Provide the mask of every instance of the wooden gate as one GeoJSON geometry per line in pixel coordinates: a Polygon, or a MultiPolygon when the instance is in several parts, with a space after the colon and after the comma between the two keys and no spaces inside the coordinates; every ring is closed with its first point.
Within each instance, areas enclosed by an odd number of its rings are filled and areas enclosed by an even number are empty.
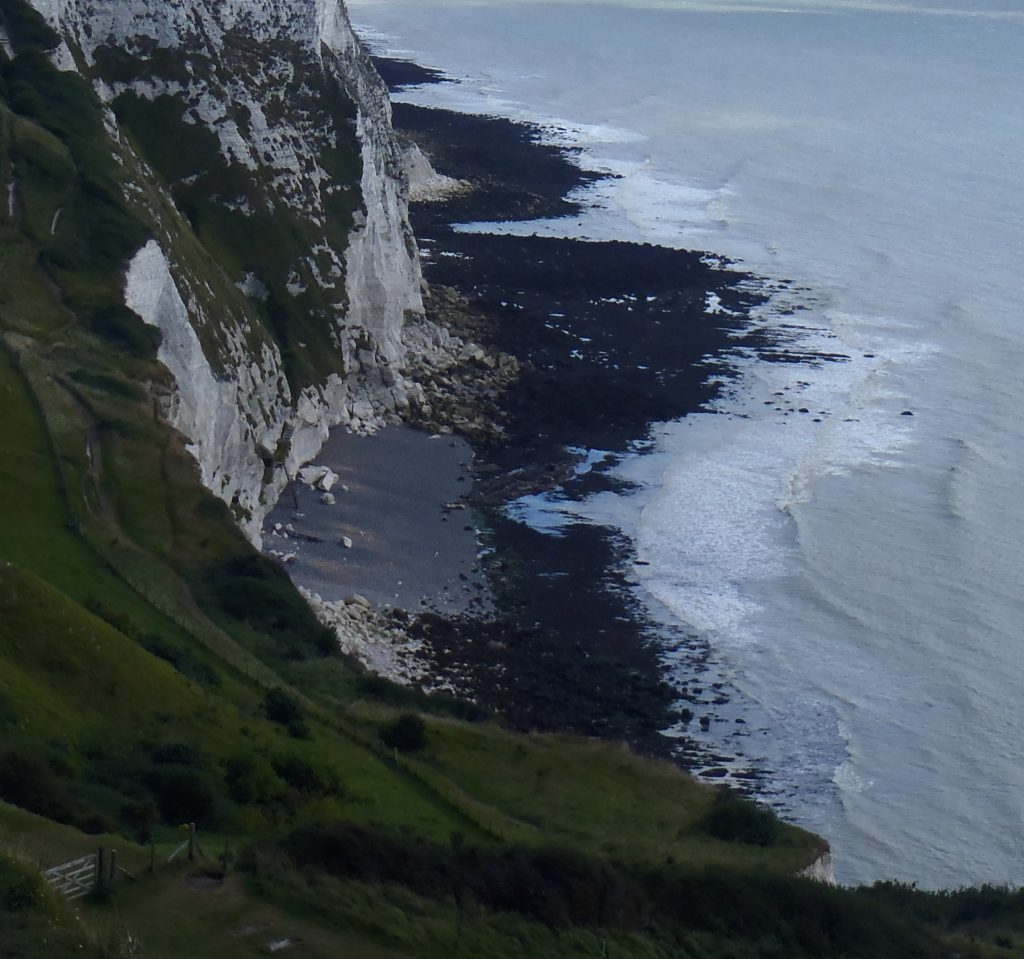
{"type": "Polygon", "coordinates": [[[43,876],[60,894],[71,900],[80,898],[95,890],[101,871],[101,853],[97,852],[45,870],[43,876]]]}

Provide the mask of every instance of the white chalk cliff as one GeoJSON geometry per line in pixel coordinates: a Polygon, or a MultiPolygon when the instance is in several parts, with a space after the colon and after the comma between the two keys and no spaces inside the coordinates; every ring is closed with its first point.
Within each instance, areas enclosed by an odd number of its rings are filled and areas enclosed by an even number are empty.
{"type": "Polygon", "coordinates": [[[341,0],[30,0],[64,39],[53,58],[60,68],[81,71],[108,105],[107,129],[136,178],[128,198],[144,213],[154,235],[127,266],[125,305],[163,333],[159,358],[175,378],[174,394],[163,397],[163,414],[187,438],[205,485],[231,506],[248,537],[258,545],[262,521],[290,476],[316,455],[329,429],[340,424],[357,431],[373,430],[423,397],[406,372],[411,365],[448,365],[464,344],[423,320],[422,278],[407,208],[406,159],[392,132],[387,92],[350,25],[341,0]],[[246,187],[209,197],[233,215],[250,218],[254,232],[270,218],[287,218],[292,235],[301,237],[301,254],[281,252],[287,277],[276,294],[320,323],[330,362],[297,337],[283,339],[265,307],[272,278],[248,272],[197,243],[172,183],[160,181],[116,116],[116,104],[126,97],[180,104],[182,122],[215,135],[223,171],[246,187]],[[350,156],[350,167],[340,172],[324,159],[333,153],[350,156]],[[305,361],[303,378],[288,369],[286,355],[305,361]]]}

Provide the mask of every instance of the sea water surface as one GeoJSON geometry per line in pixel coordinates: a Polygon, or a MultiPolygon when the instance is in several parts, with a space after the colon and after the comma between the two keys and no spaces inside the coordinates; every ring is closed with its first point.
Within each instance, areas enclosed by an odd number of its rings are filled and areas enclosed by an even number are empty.
{"type": "Polygon", "coordinates": [[[771,772],[771,796],[792,817],[830,839],[840,882],[898,878],[930,887],[1024,880],[1024,291],[1024,15],[1017,0],[793,0],[548,2],[544,0],[353,0],[356,24],[391,53],[442,69],[464,82],[412,91],[412,101],[542,121],[558,137],[583,148],[582,164],[620,174],[590,190],[580,218],[501,229],[654,242],[736,258],[778,291],[755,321],[791,338],[793,348],[839,355],[836,362],[774,363],[744,355],[715,410],[655,427],[655,453],[624,458],[618,471],[640,485],[632,496],[605,494],[573,508],[578,515],[622,528],[635,542],[637,588],[661,614],[708,638],[732,681],[758,712],[749,758],[771,772]]]}

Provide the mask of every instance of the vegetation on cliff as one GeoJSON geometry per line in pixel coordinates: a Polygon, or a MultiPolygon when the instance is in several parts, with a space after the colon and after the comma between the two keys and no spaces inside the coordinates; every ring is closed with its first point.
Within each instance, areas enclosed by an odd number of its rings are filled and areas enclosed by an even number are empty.
{"type": "MultiPolygon", "coordinates": [[[[843,891],[795,877],[826,850],[822,840],[614,743],[514,733],[472,705],[400,691],[341,658],[281,569],[259,556],[241,534],[229,508],[204,489],[182,439],[159,418],[154,397],[168,389],[154,332],[123,306],[123,264],[156,229],[153,210],[161,211],[213,290],[238,298],[231,277],[302,237],[285,224],[242,223],[204,208],[209,143],[181,125],[174,103],[120,97],[113,108],[143,159],[109,137],[100,104],[84,78],[55,70],[46,54],[57,38],[22,0],[1,0],[0,13],[16,55],[0,54],[0,182],[10,191],[0,215],[0,680],[0,956],[250,957],[286,940],[309,956],[826,956],[1001,955],[1016,941],[1023,912],[1019,895],[994,890],[930,897],[901,888],[843,891]],[[45,886],[38,871],[99,847],[116,848],[128,877],[71,907],[45,886]],[[198,823],[203,846],[199,862],[169,861],[184,822],[198,823]]],[[[292,311],[269,315],[265,318],[285,343],[309,337],[292,311]]],[[[290,373],[297,381],[314,374],[313,353],[293,353],[290,373]]],[[[360,173],[350,154],[332,160],[355,181],[360,173]]],[[[341,230],[354,208],[349,204],[334,216],[341,230]]]]}

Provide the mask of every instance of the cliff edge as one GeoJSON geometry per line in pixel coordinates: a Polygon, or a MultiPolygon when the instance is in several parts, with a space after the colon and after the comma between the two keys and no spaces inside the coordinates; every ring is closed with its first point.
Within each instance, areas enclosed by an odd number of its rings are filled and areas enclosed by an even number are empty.
{"type": "Polygon", "coordinates": [[[175,0],[31,0],[60,38],[50,55],[56,66],[87,78],[104,105],[106,133],[125,173],[124,197],[152,233],[127,266],[124,303],[162,335],[158,357],[174,378],[161,397],[162,415],[187,438],[206,487],[228,504],[251,542],[259,545],[262,520],[289,478],[317,453],[330,427],[371,431],[423,399],[408,366],[447,365],[464,345],[423,319],[420,263],[408,218],[405,158],[391,128],[388,94],[337,0],[175,0]]]}

